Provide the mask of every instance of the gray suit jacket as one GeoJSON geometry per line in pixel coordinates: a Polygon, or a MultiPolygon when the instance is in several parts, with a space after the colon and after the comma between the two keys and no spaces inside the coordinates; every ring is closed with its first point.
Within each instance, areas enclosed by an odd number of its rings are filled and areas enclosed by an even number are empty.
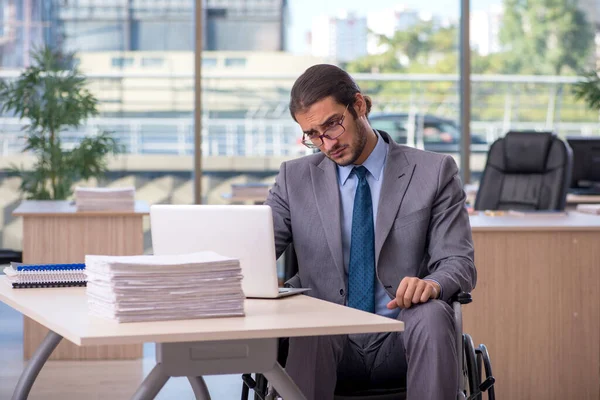
{"type": "MultiPolygon", "coordinates": [[[[452,157],[399,145],[392,141],[387,133],[378,131],[390,145],[385,167],[376,224],[375,243],[377,277],[392,299],[403,277],[430,278],[440,283],[445,302],[459,290],[470,292],[476,284],[476,272],[473,260],[474,255],[469,217],[465,205],[465,194],[460,181],[456,164],[452,157]]],[[[278,258],[292,240],[298,259],[299,273],[289,281],[292,287],[310,287],[309,295],[339,304],[346,304],[347,278],[343,262],[341,230],[341,206],[336,164],[321,153],[311,155],[282,163],[277,179],[266,201],[273,211],[276,250],[278,258]]]]}

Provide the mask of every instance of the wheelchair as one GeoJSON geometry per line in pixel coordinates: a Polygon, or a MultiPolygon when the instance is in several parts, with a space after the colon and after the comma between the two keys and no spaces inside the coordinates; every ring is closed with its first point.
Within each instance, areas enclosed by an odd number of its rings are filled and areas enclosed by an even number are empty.
{"type": "MultiPolygon", "coordinates": [[[[495,379],[492,373],[492,368],[488,350],[484,344],[475,347],[471,336],[463,332],[462,315],[462,306],[473,301],[470,293],[459,292],[449,300],[454,311],[454,320],[457,349],[462,349],[462,357],[458,357],[459,385],[458,400],[482,400],[485,393],[488,400],[495,400],[495,393],[494,389],[495,379]]],[[[276,400],[280,398],[276,391],[262,374],[253,375],[248,373],[242,375],[242,400],[249,400],[250,390],[254,390],[254,400],[276,400]]],[[[334,400],[404,400],[406,396],[406,387],[399,387],[391,389],[380,389],[376,388],[351,392],[335,393],[334,400]]],[[[297,271],[297,263],[292,245],[290,245],[284,254],[285,260],[285,273],[286,281],[295,275],[297,271]]],[[[284,367],[287,358],[288,338],[282,338],[279,342],[278,363],[284,367]]]]}

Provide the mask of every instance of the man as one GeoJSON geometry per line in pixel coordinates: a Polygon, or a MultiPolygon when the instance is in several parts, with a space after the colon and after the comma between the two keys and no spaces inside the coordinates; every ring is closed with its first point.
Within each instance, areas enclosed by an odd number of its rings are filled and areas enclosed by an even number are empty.
{"type": "Polygon", "coordinates": [[[286,369],[308,399],[324,400],[332,399],[337,385],[338,391],[376,387],[397,387],[406,381],[408,399],[433,400],[456,399],[458,390],[457,351],[454,340],[453,313],[447,300],[459,290],[471,292],[476,282],[471,233],[465,199],[455,162],[450,156],[418,150],[394,143],[386,132],[372,130],[367,119],[371,106],[371,98],[362,95],[357,85],[346,72],[333,65],[315,65],[299,77],[291,91],[290,113],[303,131],[303,143],[321,152],[284,163],[266,202],[273,210],[277,256],[293,241],[299,264],[299,273],[288,282],[295,287],[309,287],[311,296],[404,321],[406,330],[401,333],[291,338],[286,369]]]}

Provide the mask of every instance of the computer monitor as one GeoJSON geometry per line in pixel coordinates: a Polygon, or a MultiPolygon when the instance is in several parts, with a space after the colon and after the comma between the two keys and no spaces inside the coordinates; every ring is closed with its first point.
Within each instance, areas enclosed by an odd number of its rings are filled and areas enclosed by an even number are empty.
{"type": "Polygon", "coordinates": [[[600,193],[600,137],[568,137],[567,141],[571,148],[573,153],[573,163],[572,178],[570,188],[575,190],[579,189],[596,191],[600,193]]]}

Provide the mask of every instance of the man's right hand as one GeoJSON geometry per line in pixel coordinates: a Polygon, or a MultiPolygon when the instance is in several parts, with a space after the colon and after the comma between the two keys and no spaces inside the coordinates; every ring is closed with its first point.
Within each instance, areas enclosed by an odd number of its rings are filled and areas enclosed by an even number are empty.
{"type": "Polygon", "coordinates": [[[396,298],[390,301],[387,305],[387,309],[393,309],[398,307],[403,308],[410,308],[411,305],[420,303],[424,303],[432,299],[438,298],[441,291],[441,289],[436,282],[429,280],[425,280],[414,277],[405,277],[401,282],[396,293],[396,298]]]}

